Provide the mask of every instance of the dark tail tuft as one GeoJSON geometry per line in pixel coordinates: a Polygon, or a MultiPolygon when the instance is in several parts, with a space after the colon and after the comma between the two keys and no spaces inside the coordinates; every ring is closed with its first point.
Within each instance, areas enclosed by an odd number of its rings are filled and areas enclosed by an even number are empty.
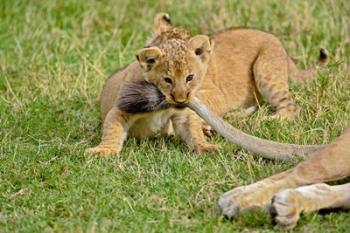
{"type": "Polygon", "coordinates": [[[145,81],[130,81],[132,82],[125,83],[120,91],[118,98],[117,105],[119,109],[127,113],[133,114],[151,112],[169,108],[170,106],[166,101],[165,97],[154,84],[149,83],[145,81]]]}
{"type": "Polygon", "coordinates": [[[328,51],[326,49],[322,48],[320,50],[319,58],[319,62],[323,62],[321,63],[327,62],[328,58],[328,51]]]}
{"type": "Polygon", "coordinates": [[[289,57],[288,63],[289,73],[290,80],[294,82],[306,82],[314,79],[318,70],[318,69],[323,67],[328,63],[329,57],[327,49],[321,48],[319,52],[319,56],[317,61],[314,65],[307,69],[299,69],[296,65],[293,58],[289,57]]]}

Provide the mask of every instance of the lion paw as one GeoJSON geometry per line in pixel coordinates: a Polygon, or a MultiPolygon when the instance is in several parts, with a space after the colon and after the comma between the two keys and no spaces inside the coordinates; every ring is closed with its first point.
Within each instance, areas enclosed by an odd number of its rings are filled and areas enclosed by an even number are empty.
{"type": "Polygon", "coordinates": [[[300,110],[300,109],[298,106],[292,105],[291,106],[284,108],[281,109],[276,112],[272,115],[269,117],[272,119],[284,120],[291,121],[296,120],[299,114],[300,110]]]}
{"type": "Polygon", "coordinates": [[[85,151],[85,154],[96,154],[102,157],[109,157],[114,154],[118,154],[118,152],[116,148],[101,146],[95,146],[97,147],[90,148],[85,151]]]}
{"type": "Polygon", "coordinates": [[[239,187],[225,193],[221,196],[218,202],[219,207],[221,210],[223,215],[228,218],[232,218],[236,216],[239,213],[240,209],[239,201],[242,195],[244,187],[239,187]]]}
{"type": "Polygon", "coordinates": [[[203,123],[202,126],[203,133],[208,137],[211,137],[217,134],[217,133],[209,124],[205,123],[203,123]]]}
{"type": "Polygon", "coordinates": [[[271,198],[274,193],[274,188],[270,186],[264,182],[260,182],[245,186],[238,187],[227,192],[223,194],[223,195],[219,200],[219,207],[221,208],[222,212],[226,217],[231,218],[241,212],[247,211],[253,208],[265,208],[269,205],[271,198]]]}
{"type": "Polygon", "coordinates": [[[273,197],[270,209],[270,214],[274,222],[275,223],[286,229],[290,229],[294,227],[295,227],[300,215],[301,210],[298,207],[296,199],[298,195],[296,191],[289,189],[278,193],[273,197]]]}
{"type": "Polygon", "coordinates": [[[215,152],[219,150],[219,145],[206,143],[199,143],[201,144],[197,144],[192,148],[193,152],[199,154],[204,153],[215,152]]]}

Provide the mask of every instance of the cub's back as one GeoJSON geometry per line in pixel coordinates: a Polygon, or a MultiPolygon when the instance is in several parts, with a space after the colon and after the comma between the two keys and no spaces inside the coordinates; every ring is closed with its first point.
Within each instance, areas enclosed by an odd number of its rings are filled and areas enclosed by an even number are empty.
{"type": "Polygon", "coordinates": [[[232,109],[240,107],[249,107],[255,104],[257,96],[253,95],[256,93],[256,86],[254,80],[253,69],[253,65],[260,52],[266,47],[273,45],[283,49],[282,45],[274,35],[253,29],[242,29],[231,29],[221,32],[216,33],[211,36],[211,40],[213,43],[213,50],[207,74],[203,82],[199,95],[206,99],[206,93],[215,86],[216,90],[217,100],[221,106],[216,109],[220,109],[219,113],[224,113],[232,109]]]}
{"type": "Polygon", "coordinates": [[[275,35],[254,29],[240,28],[235,29],[230,29],[220,32],[216,33],[211,36],[212,41],[214,41],[214,52],[218,57],[215,59],[220,59],[221,56],[224,59],[233,59],[242,63],[253,63],[258,54],[262,50],[267,46],[274,46],[283,47],[279,39],[275,35]]]}

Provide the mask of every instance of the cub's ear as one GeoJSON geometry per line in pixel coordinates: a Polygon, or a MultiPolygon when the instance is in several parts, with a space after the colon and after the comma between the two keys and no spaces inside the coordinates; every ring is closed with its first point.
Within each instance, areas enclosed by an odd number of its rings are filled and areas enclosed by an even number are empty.
{"type": "Polygon", "coordinates": [[[150,70],[158,64],[162,56],[163,55],[161,50],[157,47],[151,47],[149,48],[145,48],[140,50],[136,56],[137,59],[140,65],[145,71],[149,71],[150,70]]]}
{"type": "Polygon", "coordinates": [[[172,23],[171,24],[171,19],[169,15],[170,14],[164,13],[158,13],[155,17],[154,19],[153,30],[156,35],[160,35],[162,32],[166,31],[170,28],[172,23]]]}
{"type": "Polygon", "coordinates": [[[209,37],[204,35],[198,35],[191,38],[188,43],[188,47],[191,53],[192,53],[196,56],[197,56],[204,62],[208,62],[208,61],[210,57],[211,49],[211,45],[209,37]]]}

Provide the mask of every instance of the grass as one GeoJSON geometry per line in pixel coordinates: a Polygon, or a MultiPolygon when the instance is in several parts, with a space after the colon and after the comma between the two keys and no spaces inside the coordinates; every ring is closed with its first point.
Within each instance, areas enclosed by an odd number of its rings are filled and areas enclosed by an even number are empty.
{"type": "MultiPolygon", "coordinates": [[[[176,138],[155,138],[140,142],[128,140],[120,156],[107,159],[83,156],[84,150],[100,141],[100,127],[98,97],[105,79],[116,69],[132,61],[137,50],[141,48],[149,35],[152,19],[156,12],[169,12],[176,24],[185,27],[193,33],[209,33],[231,26],[249,26],[272,32],[280,37],[290,54],[301,56],[301,66],[306,66],[315,60],[319,47],[326,47],[331,55],[330,65],[321,72],[317,80],[306,86],[292,86],[292,92],[302,108],[300,119],[293,122],[285,122],[262,119],[270,112],[267,104],[250,118],[240,119],[229,118],[231,123],[249,133],[274,140],[297,143],[319,143],[328,142],[336,137],[350,120],[350,81],[349,77],[350,37],[350,4],[347,0],[330,1],[280,1],[276,0],[246,1],[146,1],[117,0],[111,1],[76,0],[58,1],[39,1],[1,0],[0,5],[0,209],[0,232],[192,232],[272,232],[273,227],[267,214],[262,211],[255,211],[241,216],[232,222],[223,219],[216,208],[217,199],[223,192],[240,185],[247,184],[292,166],[297,162],[280,162],[263,160],[217,137],[212,139],[221,145],[220,153],[203,156],[197,156],[187,152],[186,147],[176,138]]],[[[313,214],[303,217],[294,232],[348,232],[350,221],[350,214],[341,212],[325,215],[313,214]]]]}

